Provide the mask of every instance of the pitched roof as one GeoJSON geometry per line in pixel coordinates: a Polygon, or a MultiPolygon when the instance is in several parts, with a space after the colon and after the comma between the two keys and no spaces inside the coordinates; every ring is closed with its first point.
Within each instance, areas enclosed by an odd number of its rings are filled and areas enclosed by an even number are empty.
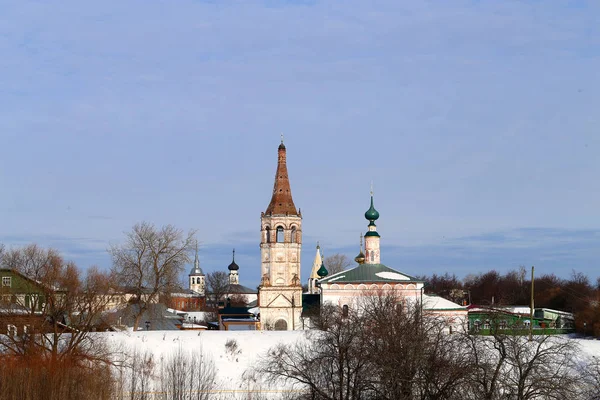
{"type": "Polygon", "coordinates": [[[382,264],[359,264],[359,265],[351,269],[340,272],[329,276],[319,281],[326,284],[340,283],[373,283],[377,282],[396,283],[403,283],[412,282],[410,283],[424,282],[413,277],[393,269],[382,264]]]}
{"type": "Polygon", "coordinates": [[[238,284],[230,284],[227,289],[227,293],[230,294],[257,294],[257,290],[238,284]]]}
{"type": "Polygon", "coordinates": [[[440,297],[436,295],[426,294],[428,295],[423,294],[423,309],[431,311],[439,311],[462,310],[467,311],[467,307],[458,304],[444,298],[440,297]]]}
{"type": "Polygon", "coordinates": [[[270,202],[266,210],[265,214],[270,215],[298,215],[298,212],[294,204],[292,197],[286,162],[286,149],[282,142],[278,149],[278,164],[275,179],[272,197],[270,202]]]}

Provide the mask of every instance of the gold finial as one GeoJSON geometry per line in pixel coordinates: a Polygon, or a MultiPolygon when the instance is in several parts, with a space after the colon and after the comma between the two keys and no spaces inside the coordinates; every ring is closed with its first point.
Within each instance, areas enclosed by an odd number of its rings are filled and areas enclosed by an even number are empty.
{"type": "Polygon", "coordinates": [[[363,252],[363,236],[361,232],[360,237],[360,250],[359,254],[353,259],[359,264],[363,264],[365,261],[365,256],[363,252]]]}

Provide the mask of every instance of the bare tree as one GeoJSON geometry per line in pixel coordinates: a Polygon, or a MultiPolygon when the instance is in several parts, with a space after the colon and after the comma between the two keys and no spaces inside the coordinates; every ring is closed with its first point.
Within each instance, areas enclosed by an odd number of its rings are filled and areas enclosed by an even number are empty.
{"type": "Polygon", "coordinates": [[[462,394],[462,398],[491,400],[508,399],[524,400],[537,399],[555,399],[578,398],[578,388],[575,364],[578,347],[573,341],[562,337],[542,335],[534,336],[530,342],[520,329],[503,330],[497,329],[492,332],[493,336],[463,335],[470,352],[472,369],[469,381],[462,394]]]}
{"type": "Polygon", "coordinates": [[[166,358],[162,360],[161,364],[160,387],[165,399],[192,400],[205,400],[210,398],[210,392],[215,387],[216,370],[214,361],[200,349],[192,351],[186,351],[180,346],[176,351],[166,358]]]}
{"type": "Polygon", "coordinates": [[[19,395],[18,398],[89,398],[92,386],[97,392],[97,399],[109,395],[110,388],[101,382],[110,379],[110,352],[103,339],[92,335],[91,331],[110,298],[109,277],[92,267],[83,278],[75,264],[65,262],[56,250],[42,248],[36,245],[29,245],[23,248],[10,249],[1,257],[0,266],[14,272],[15,285],[4,289],[10,291],[11,305],[0,310],[0,322],[15,327],[10,335],[0,335],[0,365],[7,365],[11,367],[2,371],[0,381],[11,382],[26,388],[28,395],[19,395]],[[72,388],[75,383],[86,388],[77,391],[72,388]],[[30,380],[35,382],[35,386],[29,385],[30,380]],[[52,397],[45,397],[50,392],[52,397]]]}
{"type": "Polygon", "coordinates": [[[177,286],[178,278],[186,263],[190,262],[189,253],[195,246],[195,231],[191,231],[185,235],[178,229],[171,225],[166,225],[159,229],[149,223],[143,222],[135,225],[131,232],[126,233],[126,240],[124,244],[111,246],[110,251],[113,263],[112,271],[116,281],[132,292],[134,301],[138,306],[135,312],[134,321],[134,330],[138,329],[141,317],[148,309],[149,304],[158,300],[160,294],[167,294],[177,286]]]}
{"type": "Polygon", "coordinates": [[[119,396],[119,400],[150,400],[153,389],[153,380],[155,377],[156,364],[152,350],[147,350],[143,351],[136,347],[125,352],[119,364],[118,372],[119,376],[116,389],[119,396]]]}
{"type": "Polygon", "coordinates": [[[367,350],[364,356],[370,360],[370,370],[373,377],[373,386],[377,393],[376,399],[446,399],[455,398],[460,388],[466,381],[469,371],[469,360],[467,352],[462,348],[458,336],[445,333],[446,321],[434,315],[424,314],[418,304],[405,302],[401,297],[386,292],[376,292],[361,299],[360,305],[367,344],[367,350]]]}
{"type": "Polygon", "coordinates": [[[258,368],[258,372],[275,383],[287,382],[300,392],[295,398],[302,399],[339,400],[357,400],[371,395],[369,363],[365,355],[365,339],[359,315],[351,310],[346,314],[337,306],[328,303],[323,305],[322,314],[312,321],[317,330],[307,332],[306,340],[299,341],[292,346],[280,344],[271,349],[258,368]]]}
{"type": "Polygon", "coordinates": [[[591,356],[580,365],[578,369],[579,376],[582,378],[580,382],[581,391],[578,397],[584,400],[600,400],[600,358],[597,356],[591,356]]]}
{"type": "Polygon", "coordinates": [[[226,296],[229,291],[229,278],[228,274],[222,271],[214,271],[206,275],[207,292],[208,292],[210,298],[214,305],[214,307],[218,307],[219,302],[224,301],[226,296]]]}
{"type": "Polygon", "coordinates": [[[343,271],[346,268],[353,264],[350,259],[345,255],[338,253],[325,257],[324,264],[327,270],[330,275],[343,271]]]}

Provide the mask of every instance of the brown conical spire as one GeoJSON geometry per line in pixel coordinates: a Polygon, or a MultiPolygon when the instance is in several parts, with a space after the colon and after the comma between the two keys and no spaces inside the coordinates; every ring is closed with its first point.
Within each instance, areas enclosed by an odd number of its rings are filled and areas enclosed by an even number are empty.
{"type": "Polygon", "coordinates": [[[298,215],[298,212],[293,202],[286,163],[286,148],[283,142],[283,137],[278,149],[278,164],[275,179],[273,193],[272,197],[265,214],[280,215],[298,215]]]}

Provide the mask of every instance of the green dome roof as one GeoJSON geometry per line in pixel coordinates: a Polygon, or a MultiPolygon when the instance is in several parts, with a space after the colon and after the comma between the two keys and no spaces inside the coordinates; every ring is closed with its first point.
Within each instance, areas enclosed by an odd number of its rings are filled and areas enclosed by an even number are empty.
{"type": "Polygon", "coordinates": [[[379,217],[379,212],[374,208],[373,201],[373,196],[371,196],[371,202],[369,210],[366,212],[365,213],[365,218],[370,221],[374,221],[378,219],[379,217]]]}
{"type": "Polygon", "coordinates": [[[317,275],[322,278],[328,275],[328,272],[323,263],[322,262],[321,266],[317,272],[317,275]]]}

